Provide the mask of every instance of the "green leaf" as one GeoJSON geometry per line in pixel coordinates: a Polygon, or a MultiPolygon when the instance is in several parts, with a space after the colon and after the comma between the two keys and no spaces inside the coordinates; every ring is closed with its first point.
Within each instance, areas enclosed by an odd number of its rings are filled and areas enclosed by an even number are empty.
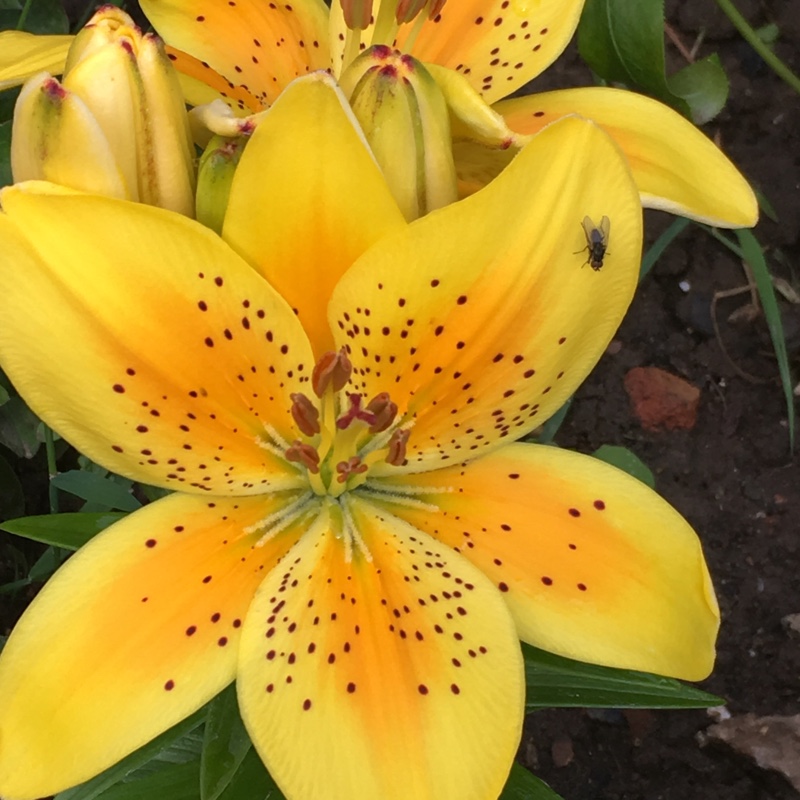
{"type": "Polygon", "coordinates": [[[41,445],[41,441],[36,434],[40,421],[27,406],[21,398],[14,396],[0,407],[0,442],[14,452],[18,457],[30,459],[37,453],[41,445]]]}
{"type": "Polygon", "coordinates": [[[595,73],[608,82],[621,83],[657,98],[699,124],[707,121],[724,106],[728,91],[728,82],[718,60],[714,57],[690,65],[672,78],[667,77],[665,69],[663,0],[587,0],[578,30],[578,43],[580,54],[595,73]]]}
{"type": "Polygon", "coordinates": [[[706,59],[689,64],[668,79],[669,88],[676,95],[684,99],[691,109],[691,118],[695,124],[702,125],[716,117],[724,107],[728,97],[729,85],[726,75],[717,55],[713,54],[706,59]]]}
{"type": "Polygon", "coordinates": [[[124,511],[134,511],[141,507],[141,503],[130,493],[131,481],[120,482],[97,473],[80,470],[71,470],[57,475],[51,478],[51,483],[61,490],[65,491],[89,502],[95,503],[110,510],[117,509],[124,511]]]}
{"type": "Polygon", "coordinates": [[[673,679],[629,670],[616,669],[583,663],[551,654],[523,643],[522,647],[525,664],[527,690],[526,709],[530,711],[542,708],[573,707],[627,708],[704,708],[723,704],[724,700],[673,679]]]}
{"type": "Polygon", "coordinates": [[[573,400],[573,396],[570,396],[564,403],[543,425],[540,433],[536,441],[540,444],[548,444],[552,443],[567,415],[571,407],[573,400]]]}
{"type": "Polygon", "coordinates": [[[658,238],[643,256],[640,268],[639,280],[641,281],[650,271],[654,267],[658,260],[672,242],[690,224],[690,220],[678,216],[658,238]]]}
{"type": "Polygon", "coordinates": [[[0,518],[5,519],[23,514],[25,509],[25,500],[22,486],[15,472],[6,459],[0,456],[0,518]]]}
{"type": "Polygon", "coordinates": [[[8,3],[0,7],[0,29],[16,29],[38,34],[63,34],[68,33],[69,29],[68,19],[61,0],[31,0],[21,5],[22,11],[18,11],[14,6],[8,3]]]}
{"type": "Polygon", "coordinates": [[[146,800],[159,797],[168,800],[197,800],[200,766],[199,759],[191,762],[180,764],[164,764],[157,770],[137,779],[118,783],[99,795],[97,800],[146,800]]]}
{"type": "Polygon", "coordinates": [[[508,779],[499,800],[564,800],[556,793],[546,784],[525,768],[515,762],[512,766],[508,779]]]}
{"type": "Polygon", "coordinates": [[[591,455],[622,470],[651,488],[655,490],[655,481],[652,471],[630,450],[621,446],[603,445],[591,455]]]}
{"type": "Polygon", "coordinates": [[[791,375],[781,315],[771,277],[760,244],[751,231],[745,229],[735,231],[745,259],[752,269],[776,356],[787,408],[790,448],[794,450],[795,430],[795,410],[793,390],[793,381],[791,375]]]}
{"type": "Polygon", "coordinates": [[[233,779],[252,745],[239,713],[238,703],[234,685],[230,686],[216,697],[210,704],[206,723],[201,762],[200,800],[217,800],[233,779]]]}
{"type": "Polygon", "coordinates": [[[279,789],[261,761],[255,749],[251,748],[246,755],[239,769],[224,792],[220,796],[219,800],[285,800],[284,796],[279,789]]]}
{"type": "MultiPolygon", "coordinates": [[[[0,188],[9,185],[13,182],[10,159],[11,134],[12,122],[10,120],[0,123],[0,188]]],[[[7,402],[8,396],[6,392],[6,398],[3,403],[7,402]]]]}
{"type": "Polygon", "coordinates": [[[102,513],[69,513],[23,517],[0,523],[0,529],[24,537],[66,549],[75,550],[82,546],[98,533],[110,525],[125,517],[126,513],[104,512],[102,513]]]}
{"type": "MultiPolygon", "coordinates": [[[[163,761],[170,758],[163,758],[171,746],[180,745],[180,740],[200,725],[205,717],[205,708],[179,723],[144,746],[94,778],[85,783],[56,795],[55,800],[93,800],[104,797],[103,793],[119,783],[139,768],[148,765],[152,768],[152,762],[156,759],[163,761]]],[[[164,795],[164,800],[172,800],[171,795],[164,795]]],[[[187,759],[181,759],[176,763],[186,763],[187,759]]],[[[142,800],[150,795],[139,795],[142,800]]],[[[199,757],[199,744],[195,749],[199,757]]]]}

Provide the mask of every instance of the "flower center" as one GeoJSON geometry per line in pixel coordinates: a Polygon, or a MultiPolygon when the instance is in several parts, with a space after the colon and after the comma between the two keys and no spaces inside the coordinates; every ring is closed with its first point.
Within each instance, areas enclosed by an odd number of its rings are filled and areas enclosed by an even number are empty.
{"type": "Polygon", "coordinates": [[[348,393],[344,391],[352,372],[352,366],[343,348],[339,353],[326,352],[315,366],[312,378],[313,398],[301,393],[292,394],[291,414],[302,436],[289,444],[270,434],[270,446],[277,446],[287,460],[305,470],[311,490],[317,495],[335,498],[363,484],[367,479],[371,467],[380,462],[398,466],[405,462],[410,426],[398,418],[398,407],[384,391],[369,400],[359,393],[348,393]]]}

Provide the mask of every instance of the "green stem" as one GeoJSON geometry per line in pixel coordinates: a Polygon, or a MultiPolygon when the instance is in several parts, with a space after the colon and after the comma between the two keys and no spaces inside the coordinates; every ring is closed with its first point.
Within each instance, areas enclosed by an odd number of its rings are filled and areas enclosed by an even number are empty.
{"type": "Polygon", "coordinates": [[[26,0],[25,4],[22,10],[16,26],[16,30],[23,30],[23,28],[33,4],[33,0],[26,0]]]}
{"type": "Polygon", "coordinates": [[[46,450],[48,474],[49,499],[50,509],[51,513],[55,514],[59,512],[59,503],[58,490],[52,482],[52,478],[58,474],[54,444],[53,430],[48,426],[44,425],[45,446],[46,450]]]}
{"type": "Polygon", "coordinates": [[[791,71],[769,48],[760,38],[756,32],[739,12],[731,0],[716,0],[717,4],[728,17],[743,37],[772,69],[775,73],[800,94],[800,78],[791,71]]]}

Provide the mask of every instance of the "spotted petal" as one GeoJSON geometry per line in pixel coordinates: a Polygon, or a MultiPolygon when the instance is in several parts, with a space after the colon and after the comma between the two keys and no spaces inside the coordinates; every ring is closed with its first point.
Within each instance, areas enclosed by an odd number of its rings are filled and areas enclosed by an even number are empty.
{"type": "Polygon", "coordinates": [[[268,115],[269,124],[259,125],[246,149],[235,175],[222,234],[225,240],[264,275],[296,311],[318,355],[334,346],[325,315],[331,294],[339,278],[366,249],[390,231],[405,228],[406,223],[342,95],[331,78],[322,72],[297,81],[283,94],[268,115]]]}
{"type": "Polygon", "coordinates": [[[35,800],[90,778],[193,712],[233,680],[242,623],[258,584],[296,538],[296,532],[287,530],[257,549],[258,531],[247,533],[248,529],[279,508],[286,498],[202,498],[174,494],[139,511],[100,534],[67,562],[36,598],[10,636],[0,660],[0,795],[17,800],[35,800]]]}
{"type": "Polygon", "coordinates": [[[264,107],[272,104],[279,94],[294,78],[319,69],[326,69],[330,62],[327,45],[327,10],[321,0],[294,0],[290,3],[248,2],[218,2],[214,0],[142,0],[141,7],[158,32],[171,46],[187,53],[206,64],[229,81],[232,90],[241,87],[254,96],[264,107]]]}
{"type": "Polygon", "coordinates": [[[540,0],[534,3],[524,0],[450,0],[433,20],[427,20],[415,35],[413,22],[402,27],[397,38],[398,46],[403,50],[406,42],[413,42],[408,52],[416,58],[456,70],[466,77],[488,104],[510,94],[541,73],[560,55],[572,37],[585,0],[540,0]]]}
{"type": "Polygon", "coordinates": [[[747,181],[716,145],[681,115],[659,102],[633,92],[609,88],[584,88],[550,92],[504,101],[495,105],[495,110],[504,116],[510,128],[522,134],[534,133],[564,115],[578,113],[593,120],[611,135],[626,155],[645,206],[660,209],[722,227],[751,227],[758,219],[757,200],[747,181]]]}
{"type": "Polygon", "coordinates": [[[705,678],[712,668],[719,613],[698,538],[679,514],[644,484],[597,459],[553,447],[513,444],[468,464],[375,483],[385,491],[395,486],[414,491],[413,498],[437,505],[439,514],[384,502],[391,511],[466,556],[504,592],[522,638],[538,647],[583,661],[647,671],[693,680],[705,678]]]}
{"type": "Polygon", "coordinates": [[[629,304],[638,276],[641,241],[641,213],[638,195],[625,163],[611,140],[590,122],[572,117],[551,126],[532,141],[501,176],[480,193],[423,218],[368,251],[341,280],[331,303],[330,320],[338,341],[352,353],[354,389],[370,397],[385,391],[413,423],[406,469],[417,471],[487,451],[512,433],[514,438],[529,432],[564,403],[601,356],[629,304]],[[581,223],[587,215],[599,225],[605,215],[612,221],[605,265],[599,271],[587,266],[586,239],[581,223]]]}
{"type": "Polygon", "coordinates": [[[184,98],[189,105],[194,106],[204,105],[219,99],[226,103],[233,111],[235,116],[244,117],[255,113],[261,110],[262,104],[245,86],[231,86],[230,82],[204,62],[174,48],[166,47],[169,57],[178,74],[184,98]]]}
{"type": "Polygon", "coordinates": [[[57,75],[63,72],[68,51],[74,37],[69,35],[37,35],[20,31],[1,31],[0,36],[0,90],[23,83],[26,79],[42,71],[57,75]]]}
{"type": "Polygon", "coordinates": [[[348,510],[363,542],[347,561],[339,525],[323,516],[261,586],[245,622],[237,684],[243,717],[259,753],[287,797],[339,799],[355,797],[401,800],[482,799],[498,797],[508,773],[520,735],[524,693],[520,654],[514,626],[500,595],[470,563],[424,534],[361,500],[351,500],[348,510]]]}
{"type": "Polygon", "coordinates": [[[4,214],[0,215],[0,355],[6,372],[34,411],[80,450],[108,468],[143,482],[195,492],[247,494],[298,485],[298,475],[258,442],[268,424],[286,439],[294,439],[289,394],[304,388],[314,363],[308,342],[293,313],[269,285],[209,230],[180,216],[151,207],[87,195],[41,194],[22,185],[2,193],[4,214]]]}

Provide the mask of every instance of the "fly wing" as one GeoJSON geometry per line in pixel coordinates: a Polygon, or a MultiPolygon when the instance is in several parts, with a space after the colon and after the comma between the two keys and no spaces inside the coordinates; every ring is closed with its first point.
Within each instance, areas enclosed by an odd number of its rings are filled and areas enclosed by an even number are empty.
{"type": "Polygon", "coordinates": [[[610,221],[607,216],[603,216],[600,225],[600,231],[602,235],[604,245],[607,245],[610,231],[610,221]]]}
{"type": "Polygon", "coordinates": [[[595,225],[589,216],[585,216],[582,222],[582,226],[584,231],[587,243],[590,247],[593,243],[593,235],[596,229],[595,225]]]}

